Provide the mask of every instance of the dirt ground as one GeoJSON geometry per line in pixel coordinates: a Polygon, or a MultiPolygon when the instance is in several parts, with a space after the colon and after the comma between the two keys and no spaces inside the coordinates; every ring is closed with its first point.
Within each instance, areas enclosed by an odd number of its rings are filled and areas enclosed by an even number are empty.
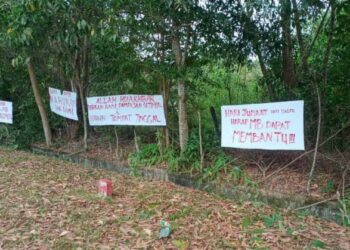
{"type": "Polygon", "coordinates": [[[17,151],[0,150],[0,249],[181,249],[311,249],[319,247],[327,249],[350,249],[350,229],[310,216],[274,209],[260,203],[238,203],[218,198],[203,192],[163,182],[146,182],[136,178],[123,176],[113,172],[84,168],[77,165],[17,151]],[[113,185],[113,197],[103,198],[97,195],[97,183],[100,178],[111,178],[113,185]],[[172,227],[172,233],[169,238],[159,239],[160,220],[168,220],[172,227]]]}
{"type": "MultiPolygon", "coordinates": [[[[227,153],[232,155],[232,157],[237,159],[236,164],[244,166],[244,170],[254,182],[259,184],[259,188],[288,195],[309,195],[318,199],[326,199],[334,195],[336,190],[341,186],[341,178],[339,169],[350,161],[350,155],[340,155],[336,153],[329,155],[320,153],[319,155],[313,180],[309,194],[305,193],[308,179],[308,174],[311,166],[312,158],[312,154],[302,158],[283,171],[276,174],[264,181],[265,177],[282,167],[301,154],[297,152],[287,153],[282,152],[258,151],[232,150],[227,150],[227,153]]],[[[120,141],[118,153],[114,144],[110,143],[104,138],[89,140],[89,151],[86,153],[82,153],[83,143],[80,141],[65,142],[61,145],[57,145],[53,150],[57,152],[64,152],[70,154],[75,154],[105,161],[113,162],[122,166],[128,166],[128,154],[135,151],[135,146],[133,141],[128,140],[120,141]]],[[[167,168],[165,163],[160,163],[154,168],[167,168]]],[[[44,144],[37,143],[36,146],[45,147],[44,144]]],[[[346,179],[350,181],[350,170],[346,179]]]]}

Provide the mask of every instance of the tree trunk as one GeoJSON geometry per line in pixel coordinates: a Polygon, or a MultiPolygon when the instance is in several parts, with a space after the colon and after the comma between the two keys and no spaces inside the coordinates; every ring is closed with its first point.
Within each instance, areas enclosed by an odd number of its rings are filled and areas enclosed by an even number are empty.
{"type": "Polygon", "coordinates": [[[300,51],[300,55],[302,62],[302,72],[305,74],[309,73],[308,72],[308,67],[306,54],[303,37],[302,34],[302,28],[301,28],[299,12],[296,0],[292,0],[293,9],[294,15],[294,19],[297,35],[300,51]]]}
{"type": "Polygon", "coordinates": [[[77,49],[74,54],[73,61],[73,70],[74,74],[73,79],[73,86],[77,88],[81,105],[81,108],[83,121],[84,137],[83,136],[84,150],[87,151],[88,149],[87,140],[88,136],[88,132],[87,113],[85,102],[86,92],[87,86],[89,82],[89,59],[90,47],[89,40],[86,35],[83,40],[79,39],[77,41],[77,46],[82,47],[82,49],[77,49]]]}
{"type": "Polygon", "coordinates": [[[230,106],[232,103],[232,98],[231,83],[231,74],[227,74],[229,75],[226,75],[224,82],[225,82],[226,88],[228,95],[228,102],[230,106]]]}
{"type": "Polygon", "coordinates": [[[252,30],[253,28],[253,36],[251,40],[251,41],[253,48],[254,53],[258,56],[259,65],[262,73],[263,74],[264,84],[266,84],[266,86],[268,90],[270,100],[272,101],[276,100],[276,98],[272,84],[270,79],[269,78],[269,72],[267,68],[266,67],[264,59],[261,51],[262,43],[260,38],[259,37],[259,32],[257,27],[255,23],[253,22],[252,21],[250,16],[245,13],[244,14],[249,21],[248,21],[247,25],[248,25],[247,29],[251,28],[252,30]]]}
{"type": "Polygon", "coordinates": [[[163,87],[162,85],[163,92],[164,104],[164,108],[165,118],[167,122],[167,127],[166,125],[163,129],[163,133],[164,143],[167,149],[170,145],[170,138],[168,124],[168,106],[170,87],[169,80],[164,77],[163,78],[163,87]]]}
{"type": "Polygon", "coordinates": [[[72,120],[68,119],[67,121],[66,119],[66,134],[67,138],[69,141],[73,140],[77,137],[79,129],[79,122],[72,120]]]}
{"type": "Polygon", "coordinates": [[[179,104],[178,109],[179,107],[179,138],[180,148],[182,153],[186,150],[188,139],[188,132],[189,134],[188,127],[188,122],[186,108],[185,90],[185,86],[184,82],[180,80],[179,82],[178,80],[178,88],[179,104]]]}
{"type": "Polygon", "coordinates": [[[287,90],[289,96],[291,95],[291,91],[294,86],[295,82],[294,62],[293,59],[292,41],[291,34],[291,4],[290,0],[285,0],[282,5],[281,20],[282,29],[283,45],[282,51],[283,67],[283,81],[287,90]]]}
{"type": "MultiPolygon", "coordinates": [[[[327,46],[324,57],[323,64],[323,83],[321,86],[321,102],[323,107],[322,112],[323,121],[327,120],[327,109],[328,109],[326,100],[327,94],[328,72],[328,66],[331,53],[331,51],[333,43],[333,39],[335,24],[336,9],[335,2],[336,1],[332,0],[330,2],[331,13],[328,34],[327,42],[327,46]]],[[[323,138],[323,131],[321,128],[320,136],[320,140],[324,139],[323,138]]]]}
{"type": "MultiPolygon", "coordinates": [[[[69,119],[66,119],[66,133],[69,141],[72,140],[76,139],[78,136],[78,134],[80,127],[81,122],[69,119]]],[[[74,85],[75,84],[71,83],[70,86],[65,86],[66,89],[70,89],[72,92],[76,92],[77,94],[77,114],[79,115],[81,112],[81,108],[79,104],[80,100],[79,92],[78,92],[77,88],[73,87],[74,85]]],[[[70,81],[72,82],[74,81],[70,81]]]]}
{"type": "Polygon", "coordinates": [[[256,55],[257,54],[260,67],[263,75],[264,81],[267,87],[269,95],[270,100],[272,101],[276,100],[276,97],[270,80],[268,76],[268,71],[265,65],[265,63],[262,56],[261,52],[257,47],[255,50],[256,55]]]}
{"type": "Polygon", "coordinates": [[[88,134],[87,130],[88,131],[87,117],[86,112],[85,103],[84,101],[85,99],[82,86],[79,83],[79,91],[81,104],[82,112],[83,121],[84,135],[83,139],[84,147],[84,151],[87,151],[88,149],[87,140],[88,134]]]}
{"type": "MultiPolygon", "coordinates": [[[[78,134],[80,126],[80,121],[70,120],[72,119],[67,119],[66,122],[66,131],[68,138],[68,140],[73,140],[78,137],[78,134]]],[[[80,99],[77,89],[74,85],[73,81],[71,79],[70,81],[66,80],[63,76],[64,82],[64,86],[66,89],[70,89],[70,91],[78,93],[77,94],[77,104],[78,104],[80,99]]],[[[78,115],[81,111],[80,105],[77,105],[77,113],[78,115]]]]}
{"type": "MultiPolygon", "coordinates": [[[[76,89],[72,83],[73,82],[66,79],[64,71],[65,66],[60,63],[66,63],[61,61],[59,58],[56,58],[53,63],[54,63],[53,72],[57,79],[56,81],[62,82],[65,90],[69,90],[73,92],[77,92],[76,89]]],[[[69,119],[66,119],[65,123],[66,129],[65,127],[65,131],[68,141],[72,140],[76,138],[78,134],[80,122],[69,119]]],[[[77,111],[79,115],[80,114],[79,105],[78,106],[77,105],[78,109],[77,111]]],[[[78,94],[78,98],[79,100],[79,96],[78,94]]]]}
{"type": "MultiPolygon", "coordinates": [[[[178,93],[179,101],[178,105],[179,119],[179,138],[180,150],[182,154],[186,150],[188,139],[188,124],[186,107],[185,88],[185,84],[183,79],[178,79],[178,93]]],[[[175,60],[178,72],[180,72],[184,69],[185,65],[186,55],[181,49],[180,44],[180,39],[179,30],[178,26],[175,21],[173,21],[172,32],[172,49],[175,56],[175,60]]],[[[186,46],[186,48],[188,44],[188,40],[186,46]]]]}
{"type": "Polygon", "coordinates": [[[36,78],[34,69],[31,61],[29,60],[28,64],[27,62],[27,67],[30,78],[31,84],[33,91],[35,99],[41,118],[45,137],[46,143],[47,146],[50,147],[52,143],[52,136],[50,127],[47,114],[42,101],[39,91],[38,83],[36,78]]]}
{"type": "Polygon", "coordinates": [[[313,176],[314,171],[316,166],[317,155],[319,146],[320,136],[322,121],[322,107],[320,93],[319,89],[314,79],[313,82],[314,87],[315,85],[318,101],[318,117],[317,132],[313,159],[311,168],[308,179],[306,190],[308,194],[310,193],[310,189],[311,183],[313,176]]]}
{"type": "Polygon", "coordinates": [[[320,93],[322,93],[321,97],[323,97],[325,95],[326,85],[327,87],[328,74],[328,70],[329,58],[330,56],[333,43],[333,38],[335,25],[335,21],[336,11],[335,4],[334,0],[331,0],[330,3],[331,9],[331,13],[329,27],[327,42],[327,46],[326,51],[324,56],[323,65],[323,79],[324,77],[322,92],[320,93]]]}
{"type": "MultiPolygon", "coordinates": [[[[170,93],[170,81],[166,76],[165,74],[161,74],[160,77],[160,91],[162,92],[164,101],[164,108],[165,118],[167,122],[167,125],[163,127],[162,132],[162,142],[161,142],[167,149],[170,145],[170,140],[168,120],[168,105],[170,93]]],[[[160,38],[159,46],[158,47],[157,52],[159,55],[159,59],[161,64],[164,64],[166,47],[165,46],[165,40],[164,35],[161,31],[160,33],[161,37],[160,38]]]]}
{"type": "Polygon", "coordinates": [[[200,154],[200,168],[201,172],[203,171],[204,163],[204,158],[203,143],[202,134],[202,130],[201,115],[199,111],[198,113],[198,121],[199,131],[198,129],[199,137],[200,154]]]}
{"type": "Polygon", "coordinates": [[[308,59],[313,49],[317,39],[323,28],[326,18],[328,15],[328,14],[331,4],[329,4],[327,8],[317,29],[311,43],[310,44],[308,48],[305,53],[306,60],[308,59]]]}
{"type": "Polygon", "coordinates": [[[215,108],[212,106],[210,106],[210,111],[211,115],[215,130],[217,137],[220,141],[221,138],[221,134],[219,126],[219,124],[216,113],[215,108]]]}
{"type": "Polygon", "coordinates": [[[84,135],[83,139],[84,143],[84,150],[87,151],[88,149],[87,141],[88,135],[87,113],[86,109],[85,100],[86,95],[85,91],[89,83],[89,59],[90,47],[89,40],[87,36],[84,36],[82,63],[82,69],[83,67],[82,73],[83,77],[80,77],[79,85],[80,89],[80,95],[82,112],[83,120],[84,135]]]}

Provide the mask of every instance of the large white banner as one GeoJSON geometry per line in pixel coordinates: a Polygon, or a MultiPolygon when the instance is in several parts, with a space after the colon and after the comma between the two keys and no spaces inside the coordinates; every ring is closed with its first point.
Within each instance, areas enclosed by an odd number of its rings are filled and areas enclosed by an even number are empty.
{"type": "Polygon", "coordinates": [[[304,101],[288,101],[286,102],[281,102],[256,104],[225,106],[221,106],[221,114],[222,128],[221,143],[222,147],[227,147],[249,149],[287,150],[304,150],[304,117],[303,113],[304,107],[304,101]]]}
{"type": "Polygon", "coordinates": [[[163,98],[161,95],[115,95],[113,96],[89,97],[87,99],[90,126],[91,125],[95,126],[110,125],[130,125],[153,126],[165,126],[166,122],[164,113],[163,98]]]}
{"type": "Polygon", "coordinates": [[[5,101],[1,101],[0,99],[0,123],[4,123],[11,124],[13,123],[13,109],[12,102],[5,101]]]}
{"type": "Polygon", "coordinates": [[[53,88],[49,88],[50,102],[50,107],[51,111],[61,116],[74,120],[78,120],[77,111],[77,94],[74,92],[67,91],[63,91],[61,95],[61,90],[53,88]]]}

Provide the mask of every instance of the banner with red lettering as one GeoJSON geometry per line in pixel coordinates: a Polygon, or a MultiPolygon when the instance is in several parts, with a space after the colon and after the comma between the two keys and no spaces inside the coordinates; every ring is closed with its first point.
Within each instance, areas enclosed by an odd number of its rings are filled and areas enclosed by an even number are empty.
{"type": "Polygon", "coordinates": [[[281,102],[243,105],[221,106],[221,114],[222,128],[221,143],[222,147],[227,147],[249,149],[285,150],[304,150],[304,101],[289,101],[285,102],[281,102]]]}
{"type": "Polygon", "coordinates": [[[13,107],[12,102],[5,101],[1,101],[0,99],[0,123],[4,123],[11,124],[13,123],[13,107]]]}
{"type": "Polygon", "coordinates": [[[116,125],[157,126],[165,126],[166,124],[163,103],[163,97],[160,95],[116,95],[112,96],[90,97],[87,98],[89,122],[91,126],[116,125]]]}
{"type": "Polygon", "coordinates": [[[61,90],[53,88],[49,88],[50,102],[50,107],[51,111],[61,116],[74,120],[78,120],[77,111],[77,95],[75,92],[65,91],[64,90],[61,94],[61,90]]]}

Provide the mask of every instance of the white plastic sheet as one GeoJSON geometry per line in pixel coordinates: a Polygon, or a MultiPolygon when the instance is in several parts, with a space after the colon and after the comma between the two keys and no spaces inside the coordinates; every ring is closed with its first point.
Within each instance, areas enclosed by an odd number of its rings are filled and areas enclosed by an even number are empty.
{"type": "Polygon", "coordinates": [[[77,95],[75,92],[65,91],[64,90],[61,94],[61,90],[53,88],[49,88],[50,102],[50,107],[51,111],[63,117],[68,118],[74,120],[78,120],[77,111],[77,95]]]}
{"type": "Polygon", "coordinates": [[[163,98],[161,95],[114,95],[112,96],[89,97],[87,98],[89,122],[91,126],[116,125],[124,125],[147,126],[165,126],[166,122],[164,113],[163,98]]]}
{"type": "Polygon", "coordinates": [[[1,101],[0,99],[0,123],[12,124],[13,122],[13,106],[12,102],[5,101],[1,101]]]}
{"type": "Polygon", "coordinates": [[[222,128],[221,143],[222,147],[227,147],[249,149],[285,150],[304,150],[304,101],[289,101],[282,102],[255,104],[224,106],[221,107],[221,114],[222,128]]]}

